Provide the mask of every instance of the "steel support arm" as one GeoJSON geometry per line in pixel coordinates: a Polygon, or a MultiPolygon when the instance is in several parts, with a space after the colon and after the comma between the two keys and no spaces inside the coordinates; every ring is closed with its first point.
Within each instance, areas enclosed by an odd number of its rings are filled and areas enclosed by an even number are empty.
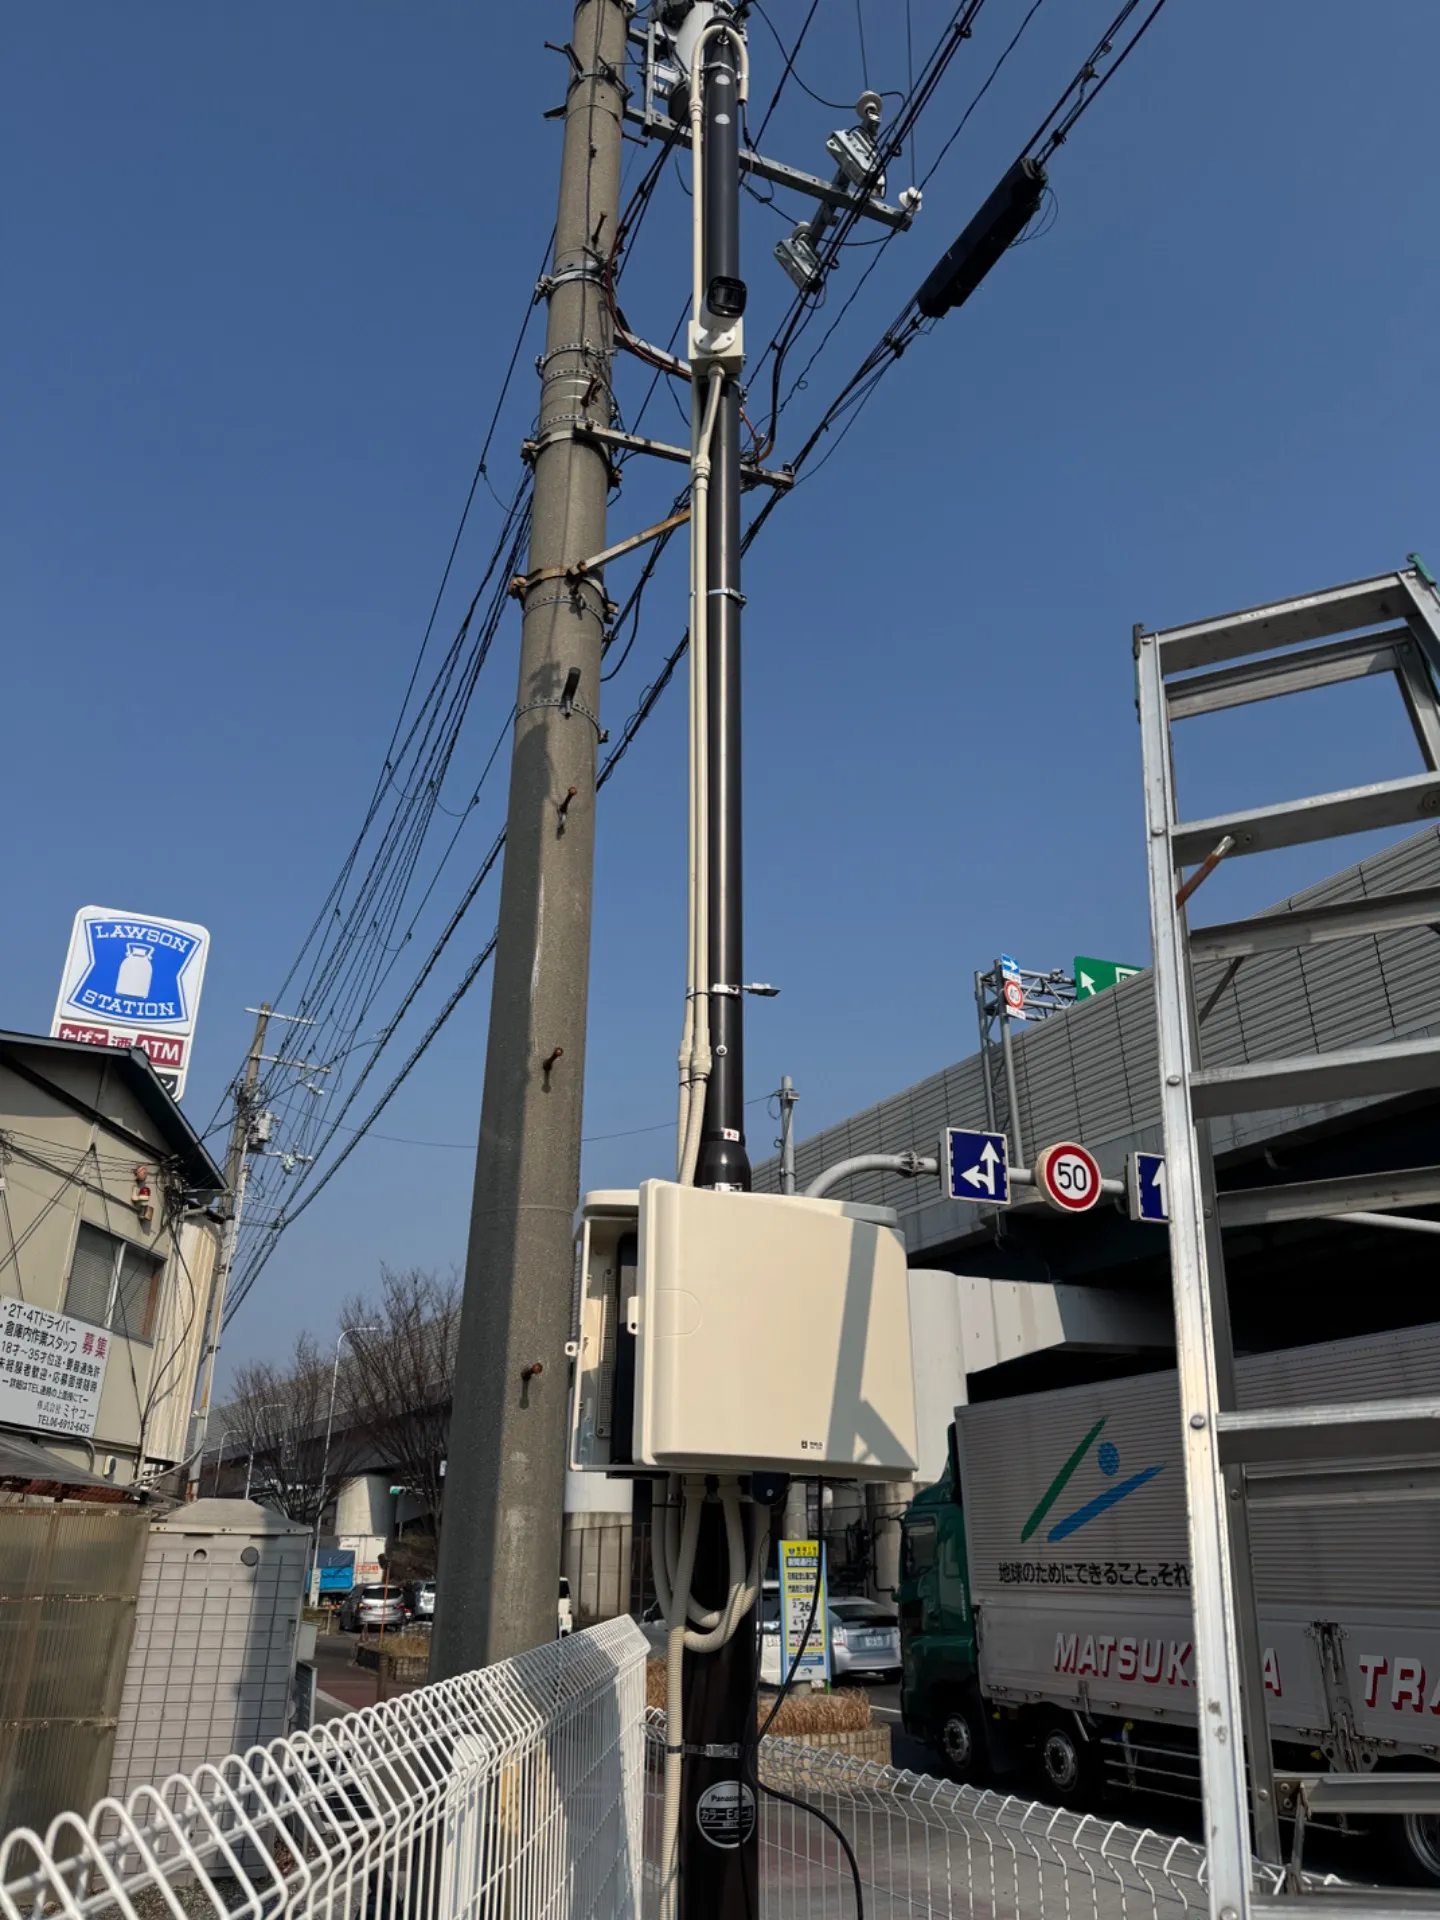
{"type": "Polygon", "coordinates": [[[834,1187],[850,1177],[866,1172],[877,1171],[893,1172],[908,1177],[938,1173],[938,1162],[935,1156],[907,1152],[899,1154],[870,1154],[855,1156],[834,1164],[825,1170],[806,1188],[804,1197],[823,1197],[834,1187]]]}

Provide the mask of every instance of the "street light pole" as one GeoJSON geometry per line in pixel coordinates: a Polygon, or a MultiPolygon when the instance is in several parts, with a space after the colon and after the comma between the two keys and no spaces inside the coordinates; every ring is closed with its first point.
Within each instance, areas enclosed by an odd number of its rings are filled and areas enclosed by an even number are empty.
{"type": "Polygon", "coordinates": [[[338,1379],[338,1370],[342,1345],[345,1339],[356,1334],[383,1331],[377,1324],[363,1327],[347,1327],[342,1329],[336,1342],[325,1437],[315,1519],[309,1601],[312,1608],[318,1605],[320,1570],[318,1560],[321,1523],[324,1508],[338,1379]]]}
{"type": "MultiPolygon", "coordinates": [[[[244,1493],[243,1497],[247,1500],[250,1498],[255,1448],[255,1435],[252,1433],[247,1451],[247,1467],[244,1493]]],[[[256,1418],[265,1412],[283,1406],[285,1402],[266,1403],[253,1410],[256,1418]]]]}
{"type": "MultiPolygon", "coordinates": [[[[224,1447],[231,1433],[238,1430],[232,1426],[227,1426],[222,1430],[215,1465],[214,1494],[218,1497],[223,1460],[224,1447]]],[[[197,1488],[199,1479],[197,1472],[197,1488]]]]}

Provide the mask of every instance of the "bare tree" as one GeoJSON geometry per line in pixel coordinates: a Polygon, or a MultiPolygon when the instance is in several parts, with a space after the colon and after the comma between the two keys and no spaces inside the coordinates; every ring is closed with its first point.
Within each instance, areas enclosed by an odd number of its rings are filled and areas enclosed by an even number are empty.
{"type": "Polygon", "coordinates": [[[442,1279],[417,1267],[398,1271],[382,1266],[378,1296],[352,1299],[344,1306],[344,1323],[358,1330],[351,1335],[349,1361],[342,1363],[349,1416],[368,1451],[392,1467],[396,1478],[428,1513],[438,1541],[445,1482],[442,1471],[446,1457],[461,1294],[457,1275],[442,1279]]]}
{"type": "MultiPolygon", "coordinates": [[[[332,1365],[308,1334],[300,1334],[288,1365],[252,1361],[238,1369],[227,1409],[229,1419],[243,1437],[242,1449],[230,1454],[245,1465],[229,1468],[226,1491],[241,1491],[235,1482],[248,1468],[251,1496],[295,1521],[312,1526],[325,1495],[321,1477],[325,1429],[330,1402],[332,1365]]],[[[356,1458],[361,1441],[343,1400],[347,1382],[343,1365],[326,1483],[331,1490],[356,1458]]]]}

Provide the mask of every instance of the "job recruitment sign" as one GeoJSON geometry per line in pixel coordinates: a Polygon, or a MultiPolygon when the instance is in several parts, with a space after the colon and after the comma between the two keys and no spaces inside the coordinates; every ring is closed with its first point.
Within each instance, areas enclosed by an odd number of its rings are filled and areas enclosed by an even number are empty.
{"type": "Polygon", "coordinates": [[[195,924],[91,906],[77,912],[51,1031],[53,1036],[100,1046],[143,1048],[163,1083],[178,1097],[184,1090],[209,941],[208,930],[195,924]]]}
{"type": "Polygon", "coordinates": [[[19,1427],[90,1437],[95,1431],[111,1336],[106,1330],[7,1296],[0,1300],[0,1420],[19,1427]]]}

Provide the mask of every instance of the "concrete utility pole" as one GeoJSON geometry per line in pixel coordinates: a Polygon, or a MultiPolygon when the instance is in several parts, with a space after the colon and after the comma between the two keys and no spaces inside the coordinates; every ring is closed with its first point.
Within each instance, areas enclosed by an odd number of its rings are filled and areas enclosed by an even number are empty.
{"type": "Polygon", "coordinates": [[[781,1111],[780,1168],[780,1186],[782,1194],[793,1195],[797,1189],[794,1144],[794,1122],[793,1109],[799,1097],[789,1074],[782,1076],[778,1096],[781,1111]]]}
{"type": "Polygon", "coordinates": [[[609,426],[611,328],[602,283],[618,220],[627,0],[578,0],[572,31],[554,265],[544,289],[548,310],[501,903],[448,1465],[431,1675],[445,1678],[555,1639],[561,1547],[573,1263],[570,1230],[578,1193],[593,871],[594,802],[604,590],[600,579],[567,579],[565,569],[604,550],[610,470],[604,450],[576,429],[609,426]]]}
{"type": "Polygon", "coordinates": [[[227,1206],[211,1288],[205,1353],[201,1360],[199,1390],[192,1426],[194,1461],[190,1470],[187,1498],[198,1498],[205,1432],[222,1329],[225,1297],[238,1239],[248,1175],[250,1141],[254,1122],[255,1092],[271,1014],[270,1003],[263,1003],[257,1012],[256,1028],[240,1084],[236,1089],[234,1112],[224,1171],[227,1206]]]}

